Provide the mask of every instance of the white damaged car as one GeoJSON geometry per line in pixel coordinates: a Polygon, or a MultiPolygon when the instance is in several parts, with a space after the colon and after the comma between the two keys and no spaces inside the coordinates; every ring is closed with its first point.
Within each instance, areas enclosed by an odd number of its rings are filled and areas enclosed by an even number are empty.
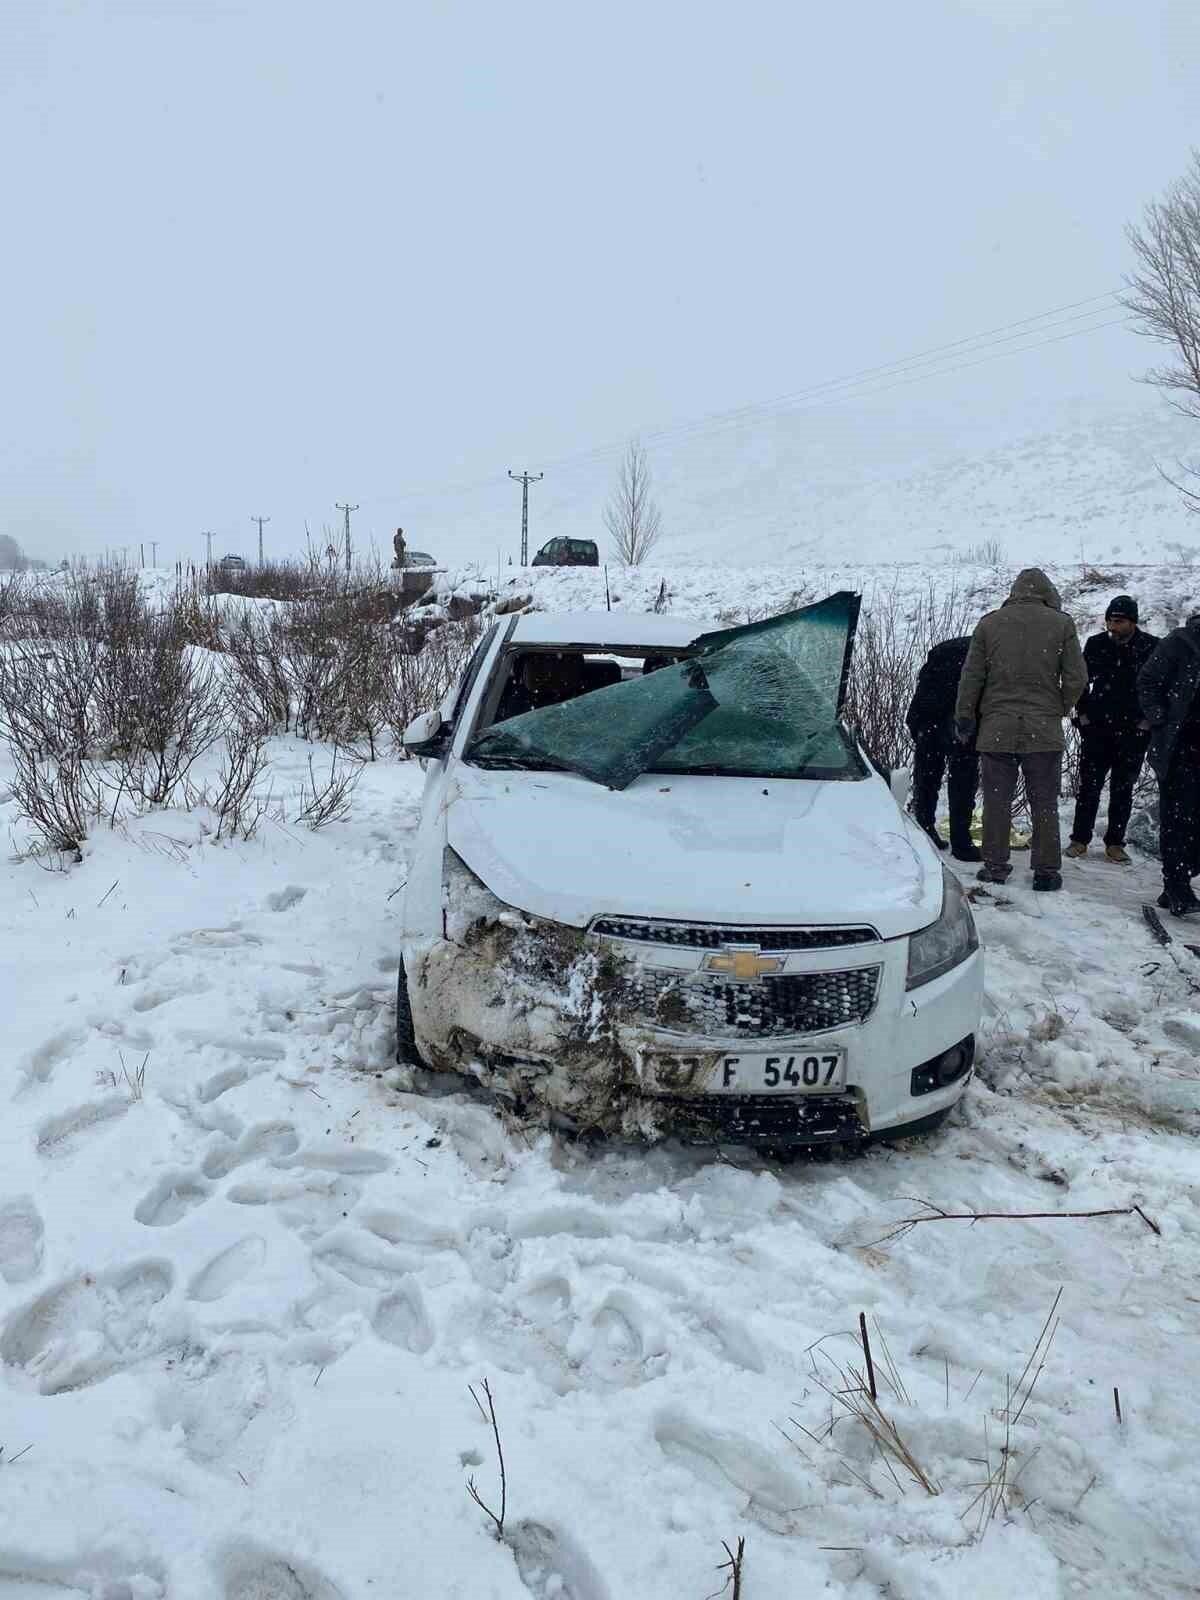
{"type": "Polygon", "coordinates": [[[972,1072],[981,1008],[983,962],[971,909],[959,883],[840,720],[860,601],[844,594],[750,627],[711,631],[682,619],[614,613],[505,616],[484,636],[455,691],[405,732],[405,747],[426,764],[422,813],[403,899],[397,1059],[471,1076],[530,1116],[580,1131],[778,1146],[849,1141],[934,1127],[961,1095],[972,1072]]]}

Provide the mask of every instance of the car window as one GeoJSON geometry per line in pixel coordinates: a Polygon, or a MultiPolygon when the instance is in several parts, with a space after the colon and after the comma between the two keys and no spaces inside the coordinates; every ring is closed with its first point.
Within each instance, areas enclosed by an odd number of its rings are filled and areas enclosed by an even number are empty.
{"type": "Polygon", "coordinates": [[[455,698],[451,715],[447,720],[452,724],[456,724],[476,681],[499,627],[499,623],[493,623],[483,635],[472,656],[463,675],[455,698]]]}
{"type": "Polygon", "coordinates": [[[619,790],[644,771],[777,777],[862,778],[867,771],[839,721],[860,597],[843,592],[815,605],[764,622],[700,636],[691,644],[689,657],[632,679],[568,695],[549,684],[539,705],[540,681],[533,681],[534,708],[499,706],[494,724],[473,739],[466,756],[487,765],[562,767],[619,790]]]}

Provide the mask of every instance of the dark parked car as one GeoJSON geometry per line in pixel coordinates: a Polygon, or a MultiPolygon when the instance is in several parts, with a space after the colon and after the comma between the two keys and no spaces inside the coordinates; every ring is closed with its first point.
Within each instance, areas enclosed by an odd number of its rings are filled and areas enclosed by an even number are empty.
{"type": "Polygon", "coordinates": [[[600,559],[595,541],[565,538],[557,538],[550,541],[537,552],[532,561],[532,566],[598,566],[600,559]]]}
{"type": "Polygon", "coordinates": [[[246,562],[240,555],[229,555],[222,557],[218,564],[220,572],[227,575],[241,573],[246,569],[246,562]]]}

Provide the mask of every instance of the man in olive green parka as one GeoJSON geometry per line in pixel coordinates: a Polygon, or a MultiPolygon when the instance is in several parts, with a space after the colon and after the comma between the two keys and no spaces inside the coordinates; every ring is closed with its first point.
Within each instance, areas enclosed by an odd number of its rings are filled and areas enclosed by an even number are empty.
{"type": "Polygon", "coordinates": [[[956,731],[961,739],[975,737],[982,768],[984,881],[1004,882],[1010,874],[1011,804],[1020,774],[1025,777],[1033,827],[1031,860],[1035,890],[1061,889],[1061,839],[1058,810],[1064,740],[1063,724],[1087,686],[1087,673],[1074,621],[1063,611],[1058,591],[1043,572],[1033,567],[1019,574],[1004,605],[984,617],[975,629],[959,684],[956,711],[956,731]]]}

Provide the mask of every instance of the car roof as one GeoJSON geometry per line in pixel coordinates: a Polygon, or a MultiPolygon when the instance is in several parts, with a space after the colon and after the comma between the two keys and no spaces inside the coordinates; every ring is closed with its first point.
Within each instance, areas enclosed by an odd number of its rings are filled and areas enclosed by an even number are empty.
{"type": "Polygon", "coordinates": [[[650,648],[681,648],[689,644],[701,634],[721,625],[700,619],[654,614],[654,613],[597,612],[523,613],[518,616],[512,637],[514,642],[550,645],[582,644],[600,647],[632,646],[650,648]]]}

